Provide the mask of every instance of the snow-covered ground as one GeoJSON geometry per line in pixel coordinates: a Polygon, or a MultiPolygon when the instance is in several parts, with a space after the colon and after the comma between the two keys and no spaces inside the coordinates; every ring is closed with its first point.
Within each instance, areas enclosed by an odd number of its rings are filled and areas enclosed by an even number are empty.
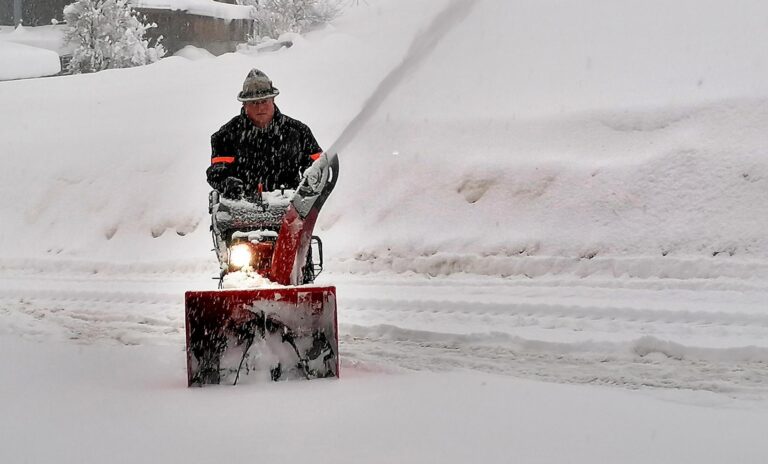
{"type": "Polygon", "coordinates": [[[0,360],[3,366],[0,462],[208,462],[224,460],[375,462],[763,463],[767,461],[768,387],[768,92],[767,5],[760,1],[596,2],[374,0],[352,8],[331,27],[294,40],[294,47],[271,53],[236,53],[215,58],[190,50],[150,66],[85,75],[0,83],[0,135],[7,160],[0,176],[0,360]],[[235,96],[247,71],[256,65],[280,87],[279,108],[309,124],[322,146],[340,150],[342,176],[317,225],[325,244],[328,271],[318,282],[337,285],[342,359],[342,380],[192,389],[185,388],[183,291],[214,288],[215,259],[210,249],[204,172],[209,160],[209,135],[239,110],[235,96]]]}

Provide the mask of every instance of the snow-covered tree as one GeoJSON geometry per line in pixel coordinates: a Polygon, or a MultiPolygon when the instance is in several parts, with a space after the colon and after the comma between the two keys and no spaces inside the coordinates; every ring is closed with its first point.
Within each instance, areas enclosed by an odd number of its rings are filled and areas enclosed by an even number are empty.
{"type": "Polygon", "coordinates": [[[159,41],[152,45],[144,37],[147,30],[157,25],[144,23],[131,8],[127,0],[78,0],[64,8],[64,16],[70,28],[66,37],[67,41],[76,45],[68,70],[74,73],[93,72],[111,68],[122,68],[148,64],[156,61],[164,55],[165,51],[159,41]]]}
{"type": "Polygon", "coordinates": [[[303,33],[319,25],[329,22],[338,16],[341,12],[342,0],[238,0],[239,4],[255,6],[255,28],[254,37],[257,41],[263,38],[277,38],[282,34],[286,32],[303,33]]]}

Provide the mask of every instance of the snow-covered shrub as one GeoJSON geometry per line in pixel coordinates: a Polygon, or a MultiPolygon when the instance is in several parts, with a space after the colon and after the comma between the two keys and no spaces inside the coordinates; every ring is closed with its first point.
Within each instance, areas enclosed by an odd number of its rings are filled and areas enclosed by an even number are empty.
{"type": "Polygon", "coordinates": [[[166,53],[159,41],[152,45],[144,38],[146,31],[157,25],[144,23],[131,8],[127,0],[78,0],[64,8],[64,16],[70,28],[65,39],[70,43],[74,43],[77,47],[69,64],[69,71],[75,73],[94,72],[111,68],[123,68],[148,64],[156,61],[166,53]]]}
{"type": "Polygon", "coordinates": [[[257,42],[269,38],[275,39],[285,32],[303,33],[319,25],[327,23],[337,17],[341,13],[342,0],[238,0],[239,4],[255,6],[253,41],[257,42]]]}

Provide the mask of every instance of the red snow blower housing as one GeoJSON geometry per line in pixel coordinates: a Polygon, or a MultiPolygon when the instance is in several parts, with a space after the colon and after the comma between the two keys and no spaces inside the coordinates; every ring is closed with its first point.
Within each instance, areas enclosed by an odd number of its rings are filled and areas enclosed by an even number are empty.
{"type": "Polygon", "coordinates": [[[214,190],[210,196],[211,227],[214,245],[220,265],[219,290],[187,292],[185,296],[186,338],[188,385],[219,384],[235,384],[250,380],[312,379],[339,376],[339,367],[335,288],[310,285],[322,270],[322,241],[311,234],[320,210],[336,184],[338,172],[338,156],[323,154],[312,166],[296,191],[259,192],[255,198],[225,199],[214,190]]]}

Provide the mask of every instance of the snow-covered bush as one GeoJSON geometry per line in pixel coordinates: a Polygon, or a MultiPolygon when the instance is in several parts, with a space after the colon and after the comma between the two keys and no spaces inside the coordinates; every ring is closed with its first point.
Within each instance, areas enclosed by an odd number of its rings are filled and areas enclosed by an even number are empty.
{"type": "Polygon", "coordinates": [[[64,16],[70,28],[66,36],[67,42],[77,45],[68,69],[73,73],[94,72],[111,68],[123,68],[148,64],[156,61],[166,53],[159,41],[152,45],[144,38],[146,31],[157,25],[144,23],[131,8],[127,0],[78,0],[64,8],[64,16]]]}
{"type": "Polygon", "coordinates": [[[269,38],[275,39],[285,32],[302,33],[336,18],[341,13],[342,0],[238,0],[239,4],[255,6],[253,41],[257,42],[269,38]]]}

